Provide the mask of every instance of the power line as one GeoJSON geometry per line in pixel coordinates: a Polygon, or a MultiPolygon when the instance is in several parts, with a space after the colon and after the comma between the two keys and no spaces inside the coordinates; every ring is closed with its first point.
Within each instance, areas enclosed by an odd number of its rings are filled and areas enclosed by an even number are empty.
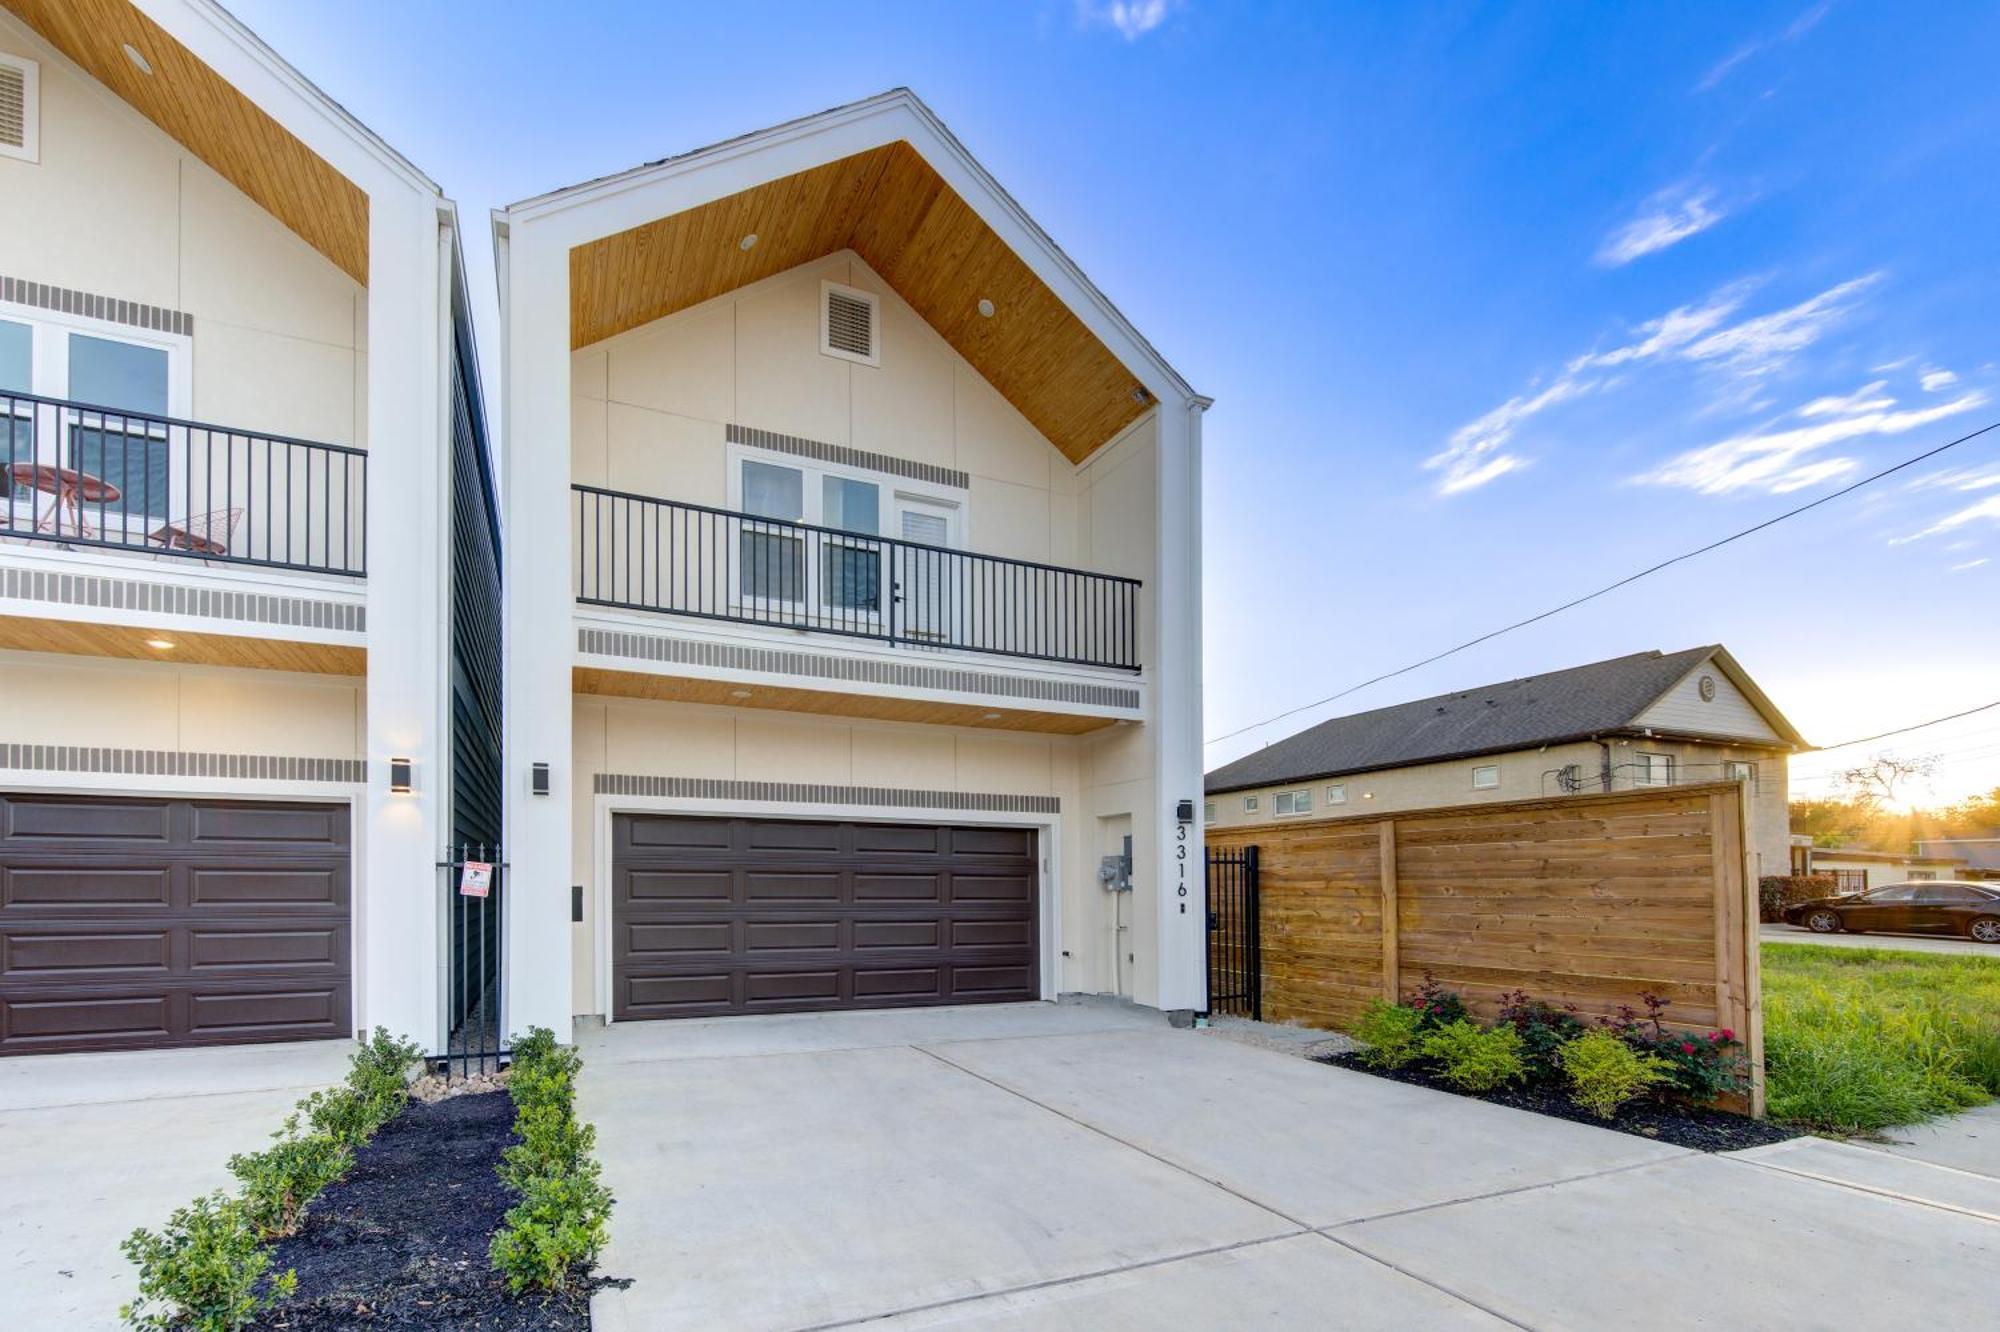
{"type": "Polygon", "coordinates": [[[1371,686],[1414,671],[1511,632],[1529,626],[1596,599],[1673,566],[1735,542],[1814,509],[1927,460],[2000,427],[2000,421],[1996,421],[1820,497],[1727,536],[1658,563],[1553,608],[1489,632],[1405,666],[1375,676],[1339,691],[1204,741],[1206,747],[1337,700],[1371,686]]]}
{"type": "Polygon", "coordinates": [[[1814,747],[1806,753],[1818,753],[1860,745],[1940,724],[2000,707],[2000,699],[1970,709],[1872,735],[1844,741],[1834,744],[1814,747]]]}

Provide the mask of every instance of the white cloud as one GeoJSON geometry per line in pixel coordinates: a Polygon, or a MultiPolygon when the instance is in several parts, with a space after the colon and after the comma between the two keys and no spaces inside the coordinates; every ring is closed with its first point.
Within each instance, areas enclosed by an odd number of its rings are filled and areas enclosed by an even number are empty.
{"type": "Polygon", "coordinates": [[[1677,486],[1713,496],[1750,488],[1783,494],[1845,475],[1860,466],[1854,458],[1813,456],[1830,445],[1867,436],[1895,435],[1980,406],[1987,400],[1983,393],[1973,392],[1947,403],[1919,410],[1894,411],[1874,408],[1789,429],[1739,436],[1683,453],[1635,479],[1642,484],[1677,486]]]}
{"type": "Polygon", "coordinates": [[[1767,48],[1796,41],[1808,33],[1826,17],[1831,5],[1831,0],[1820,0],[1793,20],[1778,37],[1753,41],[1740,47],[1713,66],[1695,86],[1694,92],[1706,92],[1718,85],[1737,67],[1767,48]]]}
{"type": "Polygon", "coordinates": [[[1990,563],[1990,557],[1983,557],[1961,562],[1950,566],[1949,571],[1954,573],[1974,569],[1990,563]]]}
{"type": "Polygon", "coordinates": [[[2000,466],[1983,467],[1976,466],[1945,470],[1920,477],[1910,482],[1907,488],[1913,490],[1948,489],[1964,492],[1970,492],[2000,487],[2000,466]]]}
{"type": "Polygon", "coordinates": [[[1738,283],[1722,289],[1700,305],[1681,306],[1658,318],[1640,325],[1636,331],[1644,335],[1639,341],[1605,352],[1586,355],[1572,361],[1568,368],[1571,374],[1585,368],[1608,368],[1648,360],[1679,351],[1715,329],[1739,309],[1747,292],[1747,285],[1738,283]]]}
{"type": "Polygon", "coordinates": [[[1886,386],[1886,381],[1875,381],[1850,394],[1821,397],[1798,409],[1797,415],[1807,418],[1833,415],[1844,416],[1863,412],[1884,410],[1894,406],[1896,400],[1882,392],[1886,386]]]}
{"type": "Polygon", "coordinates": [[[1854,299],[1882,280],[1879,272],[1846,281],[1791,307],[1743,321],[1710,334],[1689,346],[1683,354],[1689,360],[1721,364],[1741,376],[1758,377],[1778,369],[1798,352],[1810,346],[1851,311],[1854,299]]]}
{"type": "Polygon", "coordinates": [[[1608,235],[1598,249],[1595,261],[1604,266],[1622,266],[1639,258],[1670,247],[1722,221],[1726,214],[1714,206],[1714,191],[1681,185],[1660,192],[1647,201],[1638,215],[1608,235]]]}
{"type": "Polygon", "coordinates": [[[1078,0],[1079,20],[1086,24],[1105,24],[1115,29],[1128,42],[1135,41],[1164,23],[1172,7],[1168,0],[1078,0]]]}
{"type": "Polygon", "coordinates": [[[1925,392],[1935,392],[1954,385],[1958,382],[1958,375],[1947,369],[1937,368],[1924,370],[1919,378],[1921,386],[1925,392]]]}
{"type": "Polygon", "coordinates": [[[1443,472],[1437,487],[1438,494],[1450,495],[1472,490],[1528,465],[1528,460],[1503,450],[1522,424],[1552,406],[1589,392],[1596,384],[1581,382],[1567,373],[1533,396],[1518,395],[1454,432],[1444,449],[1424,461],[1424,468],[1443,472]]]}
{"type": "Polygon", "coordinates": [[[2000,521],[2000,495],[1994,495],[1957,511],[1934,523],[1929,527],[1907,536],[1895,539],[1891,544],[1898,545],[1953,531],[1972,523],[1984,520],[2000,521]]]}

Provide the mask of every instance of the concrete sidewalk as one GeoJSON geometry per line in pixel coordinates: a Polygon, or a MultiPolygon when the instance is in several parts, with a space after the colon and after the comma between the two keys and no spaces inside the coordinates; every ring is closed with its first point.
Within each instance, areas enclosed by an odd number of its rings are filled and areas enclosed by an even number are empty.
{"type": "Polygon", "coordinates": [[[258,1149],[303,1094],[339,1080],[354,1045],[348,1040],[229,1048],[23,1057],[0,1061],[0,1326],[23,1329],[111,1329],[118,1326],[117,1307],[136,1293],[133,1270],[117,1248],[136,1226],[156,1227],[198,1194],[231,1184],[224,1165],[231,1154],[258,1149]]]}
{"type": "Polygon", "coordinates": [[[586,1031],[582,1112],[596,1122],[608,1180],[619,1198],[603,1272],[634,1281],[594,1298],[597,1332],[685,1328],[810,1328],[887,1318],[890,1326],[1094,1329],[1497,1326],[1558,1327],[1976,1325],[1991,1315],[1969,1274],[2000,1265],[2000,1179],[1892,1153],[1814,1141],[1721,1158],[1420,1089],[1166,1026],[1142,1010],[1091,1003],[648,1024],[586,1031]],[[1804,1252],[1813,1255],[1811,1281],[1782,1280],[1804,1252]]]}

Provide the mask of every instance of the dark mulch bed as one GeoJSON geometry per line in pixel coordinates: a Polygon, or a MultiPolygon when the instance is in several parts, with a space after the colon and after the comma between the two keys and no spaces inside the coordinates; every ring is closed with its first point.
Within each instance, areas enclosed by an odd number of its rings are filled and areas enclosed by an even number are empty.
{"type": "Polygon", "coordinates": [[[296,1296],[270,1309],[253,1327],[270,1332],[330,1332],[334,1329],[428,1329],[437,1332],[583,1332],[589,1328],[588,1297],[512,1296],[488,1265],[488,1243],[514,1198],[495,1175],[503,1151],[512,1141],[513,1105],[504,1092],[462,1096],[432,1104],[413,1102],[357,1154],[353,1172],[316,1199],[299,1234],[274,1246],[272,1272],[297,1271],[296,1296]]]}
{"type": "Polygon", "coordinates": [[[1612,1120],[1603,1120],[1575,1105],[1560,1088],[1527,1085],[1478,1094],[1465,1092],[1436,1077],[1419,1064],[1396,1069],[1370,1067],[1351,1052],[1319,1058],[1321,1062],[1381,1077],[1562,1119],[1610,1129],[1674,1145],[1709,1152],[1733,1151],[1788,1140],[1801,1134],[1767,1120],[1758,1120],[1717,1110],[1692,1108],[1644,1100],[1626,1107],[1612,1120]]]}

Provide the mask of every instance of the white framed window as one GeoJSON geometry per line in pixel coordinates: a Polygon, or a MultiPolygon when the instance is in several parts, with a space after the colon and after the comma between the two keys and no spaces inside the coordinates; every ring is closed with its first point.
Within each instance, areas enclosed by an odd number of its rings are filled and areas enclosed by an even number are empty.
{"type": "Polygon", "coordinates": [[[1499,788],[1500,782],[1500,769],[1497,764],[1475,765],[1471,771],[1472,788],[1482,790],[1499,788]]]}
{"type": "Polygon", "coordinates": [[[1216,817],[1216,802],[1212,801],[1204,801],[1204,823],[1213,823],[1216,817]]]}
{"type": "Polygon", "coordinates": [[[1347,792],[1344,784],[1330,784],[1325,789],[1325,798],[1328,805],[1343,805],[1347,803],[1347,792]]]}
{"type": "Polygon", "coordinates": [[[886,474],[735,444],[729,450],[728,505],[745,516],[732,551],[732,592],[745,606],[863,629],[886,613],[892,587],[902,584],[901,630],[920,637],[930,624],[942,631],[950,622],[950,561],[909,555],[905,568],[888,568],[897,555],[882,537],[953,549],[963,548],[964,506],[956,491],[886,474]]]}
{"type": "Polygon", "coordinates": [[[34,60],[0,51],[0,156],[32,162],[39,162],[39,65],[34,60]]]}
{"type": "Polygon", "coordinates": [[[1259,812],[1260,807],[1260,800],[1259,795],[1251,794],[1243,797],[1243,810],[1247,813],[1259,812]]]}
{"type": "Polygon", "coordinates": [[[1758,774],[1757,766],[1754,762],[1744,761],[1726,761],[1723,766],[1725,780],[1740,782],[1746,784],[1753,792],[1757,790],[1758,774]]]}
{"type": "Polygon", "coordinates": [[[14,467],[37,463],[68,469],[109,484],[118,497],[89,505],[88,522],[137,531],[184,511],[189,454],[174,444],[185,439],[185,430],[158,418],[188,415],[192,341],[187,337],[0,301],[0,490],[14,522],[40,522],[47,514],[25,510],[48,505],[34,490],[10,482],[14,467]],[[12,393],[61,400],[60,406],[7,397],[12,393]]]}
{"type": "Polygon", "coordinates": [[[1636,784],[1650,786],[1669,786],[1675,783],[1675,760],[1673,755],[1641,751],[1636,753],[1636,784]]]}
{"type": "Polygon", "coordinates": [[[1312,812],[1312,795],[1309,789],[1276,793],[1274,797],[1274,816],[1298,815],[1312,812]]]}
{"type": "Polygon", "coordinates": [[[880,338],[879,297],[874,293],[822,280],[820,310],[820,352],[825,355],[870,366],[880,366],[880,338]]]}

